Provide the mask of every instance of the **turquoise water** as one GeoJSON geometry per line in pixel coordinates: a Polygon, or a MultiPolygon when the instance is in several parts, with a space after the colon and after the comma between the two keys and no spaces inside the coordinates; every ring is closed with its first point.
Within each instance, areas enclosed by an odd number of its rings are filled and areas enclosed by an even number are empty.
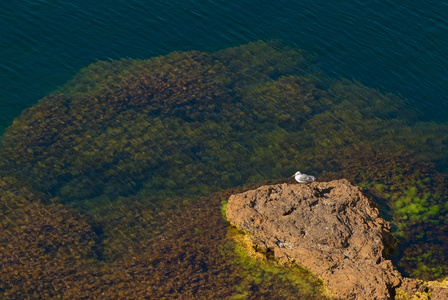
{"type": "Polygon", "coordinates": [[[26,108],[64,83],[82,68],[98,60],[116,59],[124,57],[145,58],[181,50],[191,50],[212,51],[260,39],[279,39],[318,56],[321,68],[331,75],[355,79],[368,86],[401,94],[419,110],[427,112],[428,119],[444,120],[447,116],[448,56],[448,25],[447,21],[448,5],[443,1],[312,1],[101,1],[93,3],[88,1],[1,1],[0,10],[0,130],[4,129],[26,108]]]}

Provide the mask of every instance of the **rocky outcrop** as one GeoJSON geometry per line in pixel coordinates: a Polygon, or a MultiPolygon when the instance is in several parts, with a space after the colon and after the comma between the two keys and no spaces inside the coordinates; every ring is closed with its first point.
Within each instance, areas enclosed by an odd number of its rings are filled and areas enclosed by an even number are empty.
{"type": "Polygon", "coordinates": [[[323,278],[335,298],[346,299],[392,299],[395,295],[395,289],[401,284],[402,278],[400,274],[386,258],[388,253],[395,245],[396,241],[390,231],[390,224],[380,217],[378,207],[371,198],[365,195],[360,187],[354,186],[344,179],[328,182],[314,182],[310,184],[282,184],[263,187],[231,196],[227,206],[227,218],[235,226],[248,234],[255,248],[269,256],[273,256],[282,264],[298,263],[323,278]]]}
{"type": "Polygon", "coordinates": [[[396,292],[395,300],[410,300],[408,299],[417,300],[444,300],[448,299],[448,277],[443,281],[424,281],[416,279],[407,278],[403,278],[402,283],[396,292]]]}

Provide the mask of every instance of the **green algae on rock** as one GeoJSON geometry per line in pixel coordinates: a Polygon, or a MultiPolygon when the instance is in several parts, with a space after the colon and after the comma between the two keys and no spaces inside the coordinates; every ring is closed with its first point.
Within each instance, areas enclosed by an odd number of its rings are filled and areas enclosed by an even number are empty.
{"type": "Polygon", "coordinates": [[[353,164],[342,172],[338,173],[337,176],[343,176],[363,186],[365,190],[375,197],[383,206],[383,214],[392,225],[395,236],[399,239],[400,243],[392,258],[394,262],[404,275],[427,280],[432,280],[446,276],[448,269],[448,263],[446,251],[448,227],[445,221],[448,212],[444,204],[448,196],[446,188],[446,175],[438,173],[432,163],[414,160],[408,155],[399,153],[384,155],[377,158],[370,156],[363,159],[370,164],[361,163],[353,164]]]}
{"type": "MultiPolygon", "coordinates": [[[[22,113],[3,135],[0,148],[0,168],[2,199],[12,199],[1,204],[2,214],[13,224],[1,226],[32,228],[32,221],[25,217],[25,207],[36,201],[39,205],[38,211],[44,209],[79,220],[84,235],[91,236],[86,244],[74,236],[70,243],[80,247],[82,261],[92,259],[101,264],[91,272],[112,272],[111,263],[122,258],[127,262],[148,250],[147,240],[170,235],[178,237],[176,227],[168,225],[184,200],[206,196],[218,191],[268,179],[288,177],[298,169],[318,174],[326,170],[329,177],[347,174],[382,200],[403,243],[398,259],[407,273],[425,277],[446,277],[447,242],[436,236],[436,229],[447,233],[446,176],[448,125],[429,122],[416,123],[418,115],[399,96],[382,94],[353,81],[328,79],[318,72],[306,54],[276,42],[255,42],[249,44],[212,53],[194,51],[178,52],[145,60],[123,59],[118,61],[98,62],[84,69],[62,88],[22,113]],[[419,161],[436,163],[436,167],[417,175],[419,161]],[[388,162],[401,154],[408,154],[398,167],[388,162]],[[412,245],[427,246],[429,250],[418,256],[412,245]],[[428,233],[424,238],[418,235],[422,228],[428,233]],[[17,221],[13,214],[24,220],[17,221]],[[421,259],[409,261],[413,256],[421,259]],[[438,268],[434,256],[442,267],[438,268]]],[[[181,256],[182,248],[166,245],[166,249],[177,249],[170,262],[181,256]]],[[[56,236],[73,233],[62,225],[56,236]]],[[[157,257],[166,268],[168,260],[158,253],[157,257]]],[[[170,287],[157,294],[162,297],[169,295],[170,287]]],[[[185,279],[182,289],[191,292],[185,279]]],[[[205,290],[190,282],[199,292],[205,290]]],[[[209,282],[203,286],[208,289],[213,285],[209,282]]],[[[192,230],[187,236],[199,233],[192,230]]]]}

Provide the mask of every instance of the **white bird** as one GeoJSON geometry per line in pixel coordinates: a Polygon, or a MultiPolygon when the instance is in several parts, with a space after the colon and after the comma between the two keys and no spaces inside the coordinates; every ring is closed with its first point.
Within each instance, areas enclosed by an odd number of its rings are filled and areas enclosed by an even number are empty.
{"type": "Polygon", "coordinates": [[[303,174],[299,171],[298,171],[291,177],[294,177],[297,182],[302,183],[309,183],[315,181],[315,177],[310,175],[304,174],[303,174]]]}

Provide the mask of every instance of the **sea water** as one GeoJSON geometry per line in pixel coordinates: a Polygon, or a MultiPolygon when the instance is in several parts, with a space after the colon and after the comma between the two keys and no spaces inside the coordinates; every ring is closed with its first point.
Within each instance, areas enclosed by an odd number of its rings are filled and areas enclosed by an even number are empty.
{"type": "MultiPolygon", "coordinates": [[[[196,50],[211,53],[257,41],[273,41],[274,49],[303,49],[306,59],[294,67],[289,52],[269,60],[279,54],[260,42],[245,47],[240,55],[249,55],[247,68],[241,63],[241,86],[237,89],[223,85],[223,103],[232,108],[232,95],[263,100],[244,102],[234,98],[235,112],[255,111],[255,116],[236,118],[229,127],[223,127],[222,119],[234,117],[202,97],[209,108],[198,107],[208,116],[189,114],[181,100],[171,119],[153,110],[120,109],[118,118],[112,122],[89,118],[89,110],[73,119],[58,100],[46,100],[23,116],[4,139],[2,162],[2,191],[9,196],[12,191],[33,189],[25,205],[13,197],[5,202],[21,221],[31,214],[36,223],[14,223],[7,208],[5,214],[8,245],[15,245],[11,238],[15,235],[42,250],[41,265],[71,265],[74,257],[80,258],[80,265],[33,273],[33,259],[14,283],[20,287],[29,271],[33,278],[49,278],[48,283],[30,289],[27,293],[52,290],[60,270],[74,274],[88,269],[87,281],[96,274],[124,284],[119,275],[125,273],[135,285],[135,276],[142,279],[135,291],[149,290],[147,296],[204,295],[211,290],[213,296],[255,297],[271,295],[269,286],[280,286],[285,279],[290,283],[283,288],[292,294],[300,289],[308,298],[321,296],[317,279],[304,277],[299,281],[273,266],[259,267],[228,241],[227,225],[219,213],[219,204],[226,194],[195,202],[190,197],[206,197],[215,192],[293,174],[295,167],[323,174],[322,179],[346,177],[363,186],[382,206],[383,216],[392,222],[394,232],[402,241],[395,258],[401,271],[415,277],[436,278],[446,276],[446,245],[444,218],[446,211],[446,132],[448,44],[446,13],[448,6],[440,2],[403,3],[395,1],[354,2],[294,1],[259,2],[199,1],[160,2],[148,1],[121,1],[91,4],[86,2],[23,1],[0,4],[0,124],[2,132],[24,111],[55,90],[75,99],[84,93],[77,86],[112,68],[127,78],[126,68],[140,64],[132,60],[117,65],[114,61],[124,58],[145,59],[178,51],[196,50]],[[296,107],[289,107],[294,96],[285,91],[294,84],[315,86],[319,90],[302,114],[293,122],[296,107]],[[62,86],[83,68],[98,61],[111,61],[88,69],[68,86],[62,86]],[[281,79],[282,75],[308,75],[316,81],[281,79]],[[33,240],[35,230],[49,232],[54,239],[33,240]],[[68,126],[56,133],[50,130],[67,121],[79,127],[80,133],[68,126]],[[34,196],[51,206],[28,208],[34,196]],[[277,70],[271,75],[256,67],[257,63],[277,70]],[[334,83],[338,78],[348,78],[361,84],[334,83]],[[158,150],[148,144],[159,139],[166,145],[158,150]],[[384,97],[360,85],[395,95],[384,97]],[[332,162],[321,162],[325,155],[339,158],[332,162]],[[46,224],[53,218],[69,221],[55,224],[46,224]],[[142,111],[150,117],[145,123],[135,121],[143,119],[142,111]],[[374,118],[387,119],[388,128],[374,118]],[[360,136],[380,143],[361,142],[360,136]],[[349,136],[352,131],[366,135],[349,136]],[[337,154],[338,146],[345,150],[337,154]]],[[[99,292],[107,284],[78,281],[80,288],[99,292]]],[[[184,60],[184,55],[172,55],[170,59],[160,58],[164,69],[184,60]]],[[[221,59],[227,62],[239,53],[223,51],[211,66],[221,59]]],[[[71,101],[74,112],[91,103],[71,101]]],[[[65,283],[58,288],[65,293],[77,291],[65,283]]],[[[108,283],[118,296],[123,285],[108,283]]],[[[101,82],[110,87],[121,75],[101,82]]],[[[101,104],[101,94],[93,87],[91,91],[101,104]]],[[[18,276],[7,265],[5,275],[18,276]]],[[[226,82],[225,75],[218,80],[212,78],[211,82],[226,82]]]]}

